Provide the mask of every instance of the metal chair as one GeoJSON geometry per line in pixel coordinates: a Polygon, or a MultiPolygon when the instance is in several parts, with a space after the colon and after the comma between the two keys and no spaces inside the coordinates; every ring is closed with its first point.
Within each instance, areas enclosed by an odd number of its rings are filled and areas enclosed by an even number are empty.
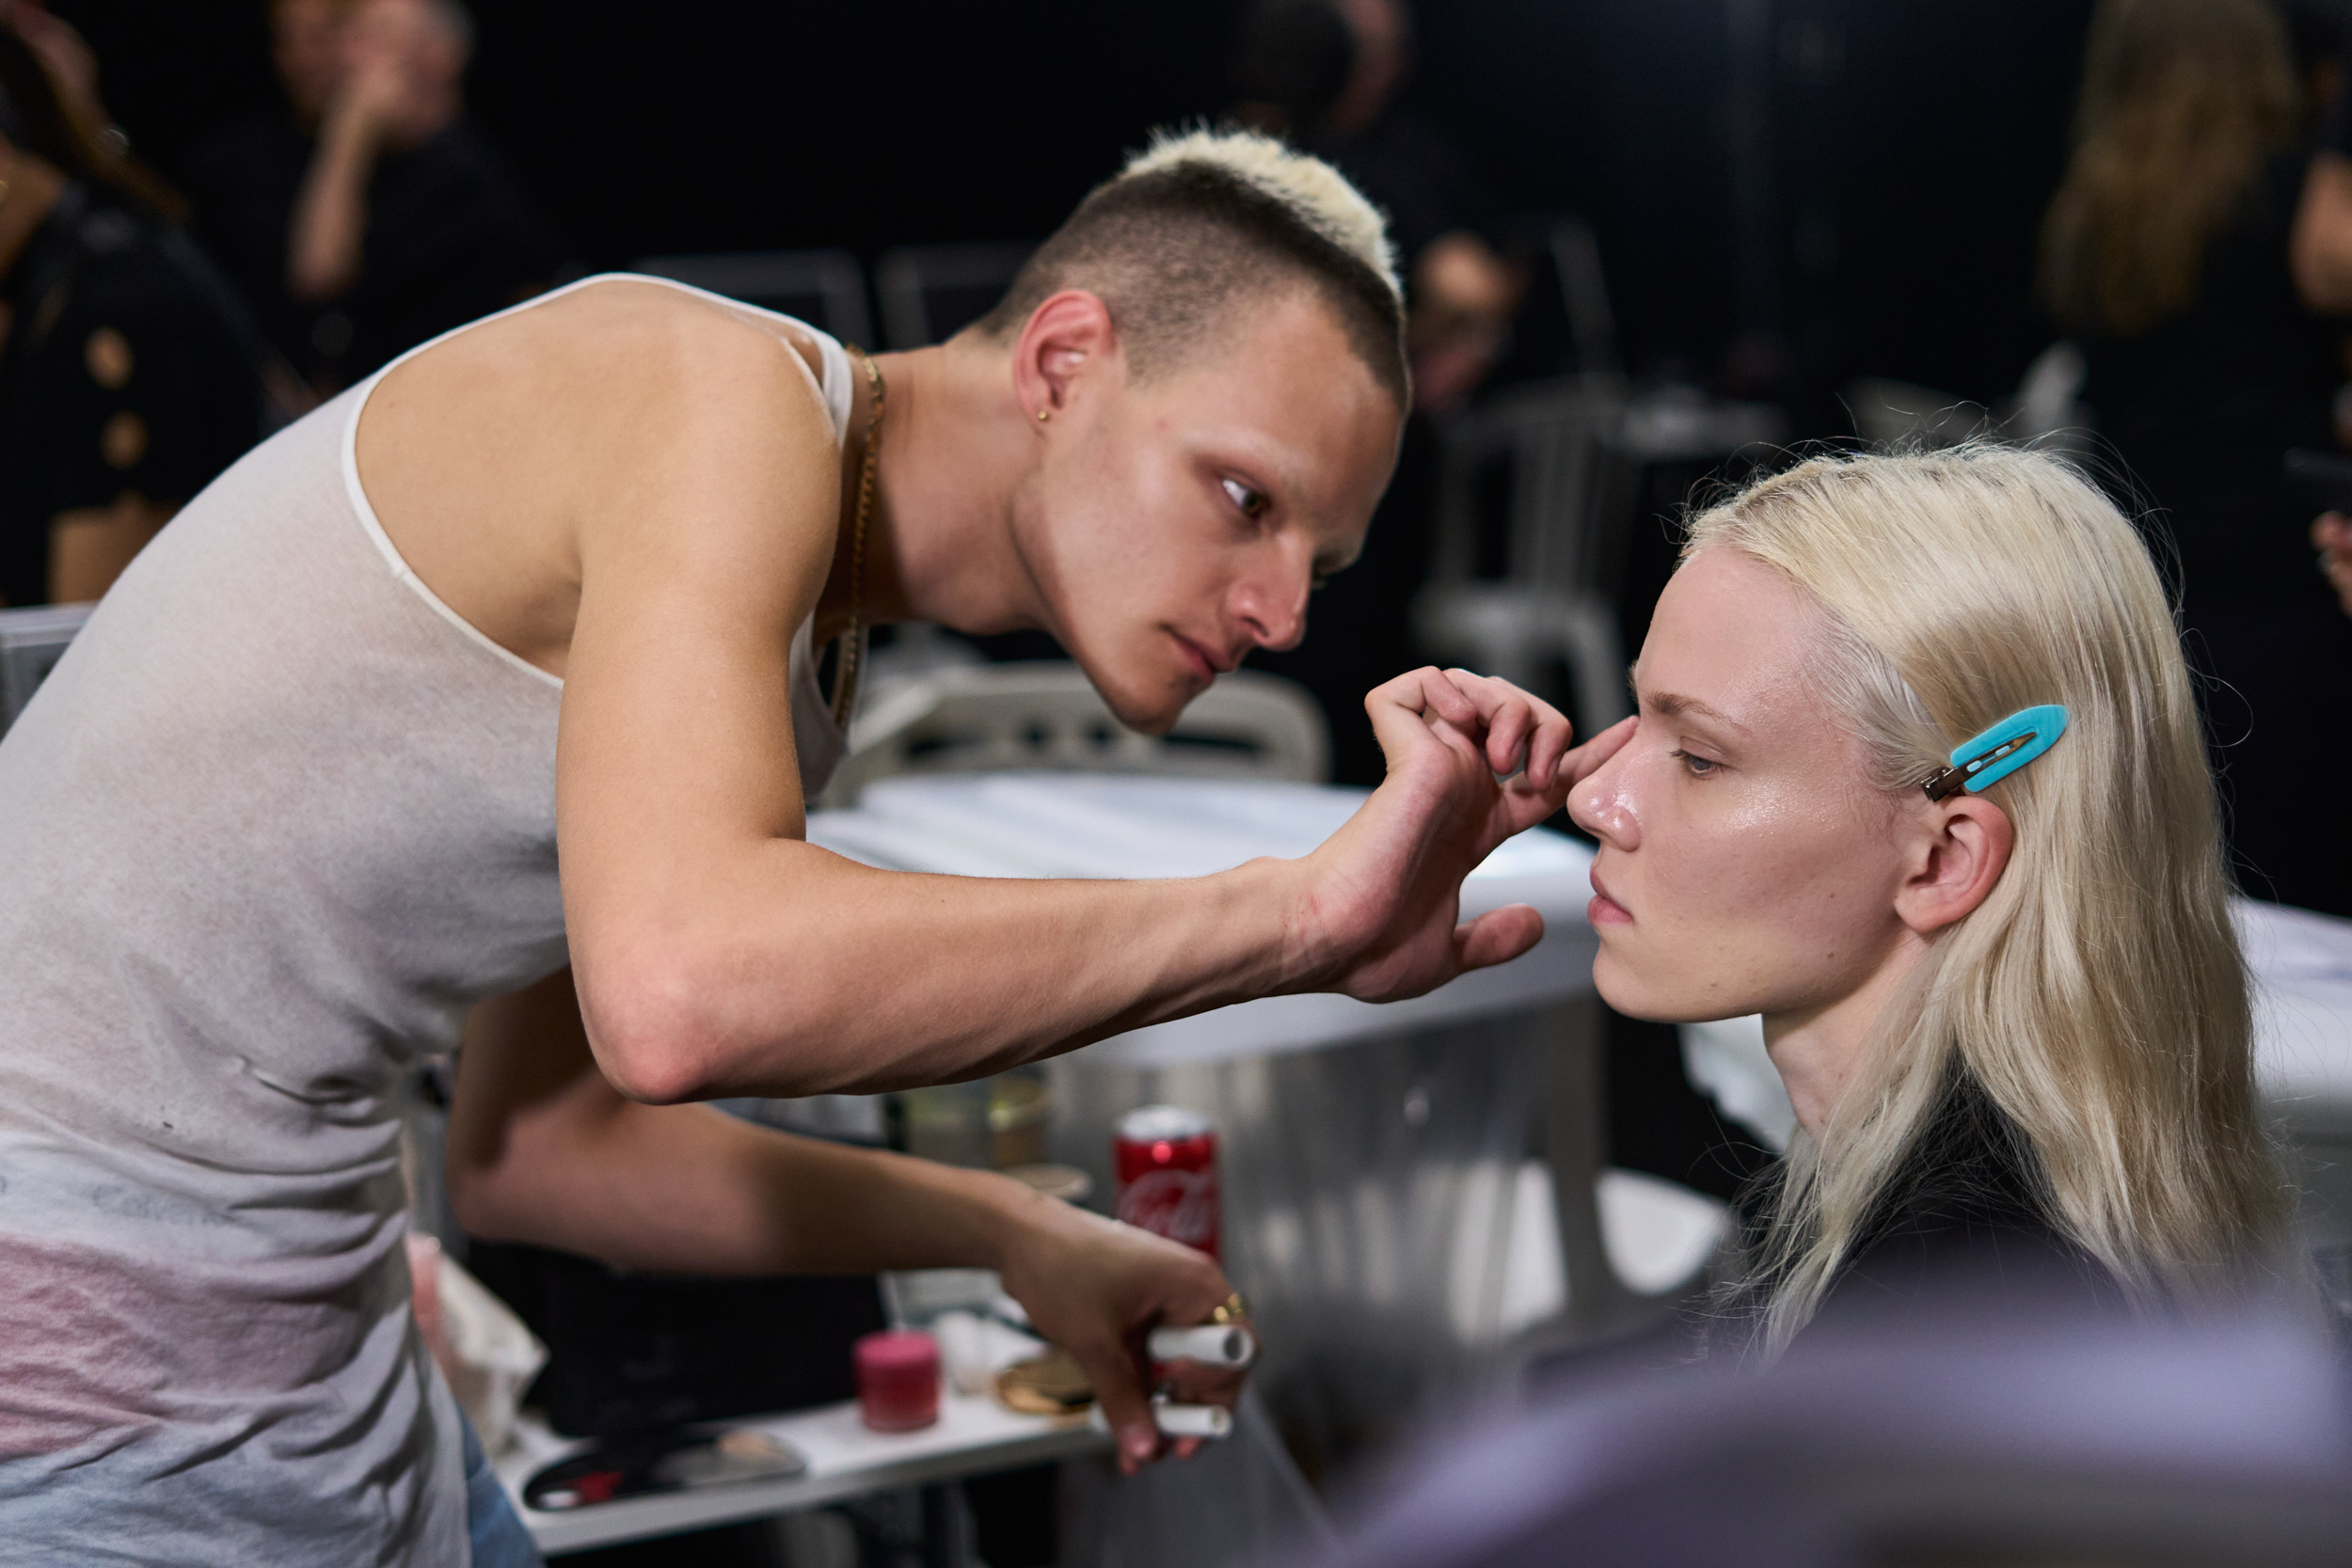
{"type": "Polygon", "coordinates": [[[634,270],[703,289],[746,304],[793,316],[836,338],[862,344],[873,341],[864,277],[856,257],[845,248],[793,251],[739,252],[650,258],[638,262],[634,270]]]}
{"type": "Polygon", "coordinates": [[[1545,227],[1545,246],[1559,289],[1579,368],[1589,372],[1615,372],[1622,368],[1618,351],[1616,325],[1596,232],[1589,221],[1576,214],[1560,214],[1545,227]]]}
{"type": "Polygon", "coordinates": [[[1613,526],[1629,511],[1635,471],[1616,449],[1628,404],[1622,383],[1612,375],[1566,377],[1514,389],[1455,420],[1445,432],[1432,579],[1412,607],[1416,631],[1425,646],[1542,695],[1551,690],[1554,663],[1566,665],[1580,730],[1592,734],[1629,712],[1622,684],[1627,658],[1613,600],[1620,530],[1613,526]],[[1502,576],[1482,573],[1490,550],[1478,502],[1483,480],[1499,460],[1507,469],[1511,500],[1501,538],[1502,576]]]}
{"type": "Polygon", "coordinates": [[[1909,382],[1884,377],[1859,377],[1848,384],[1843,393],[1858,434],[1874,446],[1905,450],[1937,450],[1953,447],[1972,438],[1998,433],[1993,415],[1984,405],[1952,393],[1909,382]]]}
{"type": "Polygon", "coordinates": [[[2010,438],[2060,455],[2087,468],[2096,461],[2095,413],[2080,397],[2088,380],[2088,364],[2077,343],[2062,339],[2052,343],[2030,363],[2009,404],[2004,429],[2010,438]]]}
{"type": "Polygon", "coordinates": [[[0,735],[11,726],[95,608],[87,603],[0,610],[0,735]]]}
{"type": "Polygon", "coordinates": [[[1282,677],[1247,670],[1227,674],[1193,703],[1168,736],[1148,736],[1122,726],[1077,666],[1059,660],[946,668],[900,687],[862,718],[853,730],[850,752],[818,803],[828,808],[853,805],[868,783],[902,773],[997,771],[1021,768],[1322,782],[1328,774],[1328,742],[1321,714],[1304,689],[1282,677]]]}
{"type": "Polygon", "coordinates": [[[1003,297],[1022,266],[1037,247],[1033,241],[903,246],[883,253],[877,261],[875,277],[886,348],[899,352],[942,341],[986,313],[1003,297]]]}

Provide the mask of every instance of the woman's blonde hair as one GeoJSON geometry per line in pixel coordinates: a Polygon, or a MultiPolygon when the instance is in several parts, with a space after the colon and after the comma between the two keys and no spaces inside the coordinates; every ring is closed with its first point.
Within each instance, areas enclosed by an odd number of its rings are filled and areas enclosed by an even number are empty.
{"type": "Polygon", "coordinates": [[[2207,243],[2241,211],[2267,155],[2292,139],[2300,107],[2284,25],[2265,0],[2101,0],[2091,24],[2072,161],[2044,221],[2041,285],[2047,305],[2065,325],[2135,335],[2189,306],[2196,294],[2207,243]]]}
{"type": "Polygon", "coordinates": [[[1783,573],[1822,610],[1823,647],[1813,666],[1827,718],[1859,738],[1874,785],[1895,799],[1918,787],[1956,746],[2024,706],[2061,703],[2072,721],[2051,751],[1982,791],[2014,824],[2014,849],[1993,892],[1971,915],[1936,934],[1904,994],[1892,1006],[1818,1141],[1797,1133],[1751,1283],[1764,1293],[1763,1347],[1775,1354],[1804,1324],[1960,1071],[1971,1076],[2031,1147],[2050,1217],[2140,1305],[2211,1298],[2258,1274],[2285,1231],[2284,1192],[2268,1156],[2251,1080],[2249,1002],[2196,706],[2170,609],[2138,534],[2093,483],[2055,456],[1978,444],[1934,454],[1817,456],[1692,518],[1681,556],[1735,548],[1783,573]]]}

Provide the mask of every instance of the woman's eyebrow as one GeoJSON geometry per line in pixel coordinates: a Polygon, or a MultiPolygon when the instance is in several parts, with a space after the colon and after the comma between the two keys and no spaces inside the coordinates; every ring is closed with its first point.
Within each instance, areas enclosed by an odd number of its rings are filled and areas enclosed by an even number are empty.
{"type": "Polygon", "coordinates": [[[1746,726],[1706,703],[1695,698],[1673,692],[1649,693],[1647,700],[1651,707],[1662,717],[1673,718],[1690,714],[1708,720],[1742,734],[1748,733],[1746,726]]]}

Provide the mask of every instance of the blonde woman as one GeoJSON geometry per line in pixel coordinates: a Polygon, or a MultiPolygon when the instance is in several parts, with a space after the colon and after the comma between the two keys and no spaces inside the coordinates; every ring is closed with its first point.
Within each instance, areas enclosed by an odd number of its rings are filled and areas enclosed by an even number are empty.
{"type": "Polygon", "coordinates": [[[1817,457],[1697,516],[1638,661],[1635,735],[1571,793],[1574,818],[1598,840],[1592,917],[1602,940],[1595,977],[1610,1004],[1635,1016],[1688,1022],[1757,1012],[1801,1124],[1760,1227],[1746,1292],[1773,1352],[1822,1312],[1915,1297],[1950,1268],[1983,1262],[2005,1284],[2144,1308],[2223,1294],[2258,1275],[2283,1235],[2284,1203],[2259,1131],[2249,1069],[2249,1004],[2189,680],[2158,576],[2129,521],[2078,472],[2045,455],[1982,447],[1932,455],[1817,457]]]}

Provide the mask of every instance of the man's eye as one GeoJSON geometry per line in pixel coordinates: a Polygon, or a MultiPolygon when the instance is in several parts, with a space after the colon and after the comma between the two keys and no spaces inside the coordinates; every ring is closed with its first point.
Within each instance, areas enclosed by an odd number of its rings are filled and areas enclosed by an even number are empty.
{"type": "Polygon", "coordinates": [[[1263,515],[1270,504],[1265,496],[1244,483],[1228,478],[1221,481],[1224,489],[1236,507],[1245,516],[1254,519],[1263,515]]]}
{"type": "Polygon", "coordinates": [[[1682,762],[1690,773],[1697,777],[1705,777],[1716,770],[1721,765],[1715,761],[1677,748],[1671,754],[1682,762]]]}

